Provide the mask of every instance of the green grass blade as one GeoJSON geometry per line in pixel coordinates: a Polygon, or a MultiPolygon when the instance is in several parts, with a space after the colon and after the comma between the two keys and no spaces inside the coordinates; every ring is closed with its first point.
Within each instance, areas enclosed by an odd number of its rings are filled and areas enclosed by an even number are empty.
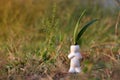
{"type": "Polygon", "coordinates": [[[78,42],[83,34],[89,26],[93,24],[94,22],[98,21],[98,19],[94,19],[96,20],[93,20],[89,22],[85,25],[83,27],[78,34],[75,41],[75,45],[79,43],[78,42]]]}
{"type": "Polygon", "coordinates": [[[80,16],[75,26],[74,33],[73,38],[74,36],[73,40],[74,38],[74,43],[75,45],[75,41],[78,28],[81,20],[86,11],[85,9],[80,16]]]}

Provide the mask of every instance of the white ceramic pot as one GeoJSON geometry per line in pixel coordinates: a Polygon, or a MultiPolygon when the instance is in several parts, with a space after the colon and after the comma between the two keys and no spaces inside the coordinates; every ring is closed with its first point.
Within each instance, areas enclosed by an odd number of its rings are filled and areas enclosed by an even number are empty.
{"type": "Polygon", "coordinates": [[[69,72],[72,73],[80,73],[81,71],[80,63],[80,59],[82,59],[82,57],[80,53],[80,49],[79,45],[71,45],[70,48],[70,55],[69,53],[68,57],[70,60],[70,67],[69,72]]]}

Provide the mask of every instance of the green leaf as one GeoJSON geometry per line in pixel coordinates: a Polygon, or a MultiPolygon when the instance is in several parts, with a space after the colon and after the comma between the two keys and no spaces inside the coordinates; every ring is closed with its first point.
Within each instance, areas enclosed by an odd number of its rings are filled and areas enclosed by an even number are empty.
{"type": "Polygon", "coordinates": [[[96,20],[93,20],[89,22],[85,25],[83,27],[79,32],[75,40],[75,45],[79,43],[78,42],[83,34],[89,26],[93,24],[94,22],[98,21],[98,19],[94,19],[96,20]]]}
{"type": "Polygon", "coordinates": [[[73,37],[74,41],[74,45],[75,43],[75,41],[78,28],[81,20],[86,11],[85,9],[80,16],[75,26],[74,33],[74,37],[73,35],[74,39],[73,37]]]}

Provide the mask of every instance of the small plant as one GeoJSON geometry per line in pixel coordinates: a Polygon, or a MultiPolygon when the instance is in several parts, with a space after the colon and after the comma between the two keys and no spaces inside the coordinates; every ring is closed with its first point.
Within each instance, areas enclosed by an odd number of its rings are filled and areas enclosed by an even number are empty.
{"type": "Polygon", "coordinates": [[[69,72],[72,73],[80,73],[81,71],[80,63],[80,59],[82,59],[82,56],[80,52],[79,53],[80,46],[79,48],[78,42],[83,34],[90,25],[97,21],[97,19],[91,21],[84,25],[81,30],[80,30],[78,34],[77,33],[77,29],[78,31],[79,24],[82,18],[85,13],[85,10],[84,10],[81,15],[76,24],[74,31],[74,45],[71,45],[70,48],[70,55],[69,53],[68,58],[72,61],[70,63],[70,67],[69,72]],[[77,35],[76,36],[76,34],[77,34],[77,35]]]}
{"type": "Polygon", "coordinates": [[[77,31],[80,24],[80,22],[86,11],[85,9],[80,16],[75,26],[74,33],[74,45],[78,45],[78,41],[79,41],[81,37],[88,27],[98,20],[98,19],[91,20],[91,21],[85,24],[79,32],[77,35],[77,32],[79,31],[77,31]]]}

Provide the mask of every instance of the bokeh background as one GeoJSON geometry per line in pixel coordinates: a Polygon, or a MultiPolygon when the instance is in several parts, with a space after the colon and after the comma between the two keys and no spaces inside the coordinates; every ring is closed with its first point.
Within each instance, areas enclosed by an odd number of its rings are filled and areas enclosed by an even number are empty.
{"type": "MultiPolygon", "coordinates": [[[[120,0],[0,0],[0,80],[34,80],[32,79],[39,80],[43,79],[52,80],[60,80],[58,79],[66,75],[69,80],[69,76],[60,72],[67,72],[69,67],[69,61],[67,57],[69,53],[69,48],[73,43],[73,32],[77,21],[81,13],[85,10],[87,10],[80,24],[79,29],[89,21],[93,19],[99,19],[99,21],[94,24],[83,34],[82,39],[79,44],[81,48],[81,54],[83,55],[83,59],[81,63],[81,68],[82,66],[83,73],[77,76],[77,78],[72,80],[79,80],[82,75],[83,80],[119,80],[120,70],[120,0]]],[[[72,77],[76,77],[75,75],[72,77]]]]}

